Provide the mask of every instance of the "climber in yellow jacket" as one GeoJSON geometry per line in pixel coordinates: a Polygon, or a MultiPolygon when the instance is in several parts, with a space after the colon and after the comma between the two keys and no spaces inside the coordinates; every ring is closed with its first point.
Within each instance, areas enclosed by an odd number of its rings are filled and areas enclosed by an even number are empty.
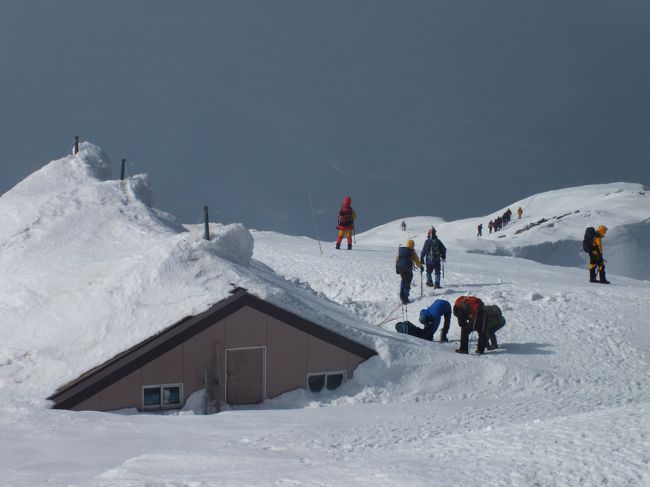
{"type": "Polygon", "coordinates": [[[607,227],[600,225],[597,229],[591,245],[591,252],[589,253],[590,261],[589,266],[590,278],[590,282],[599,282],[603,284],[609,284],[610,282],[606,279],[605,266],[605,261],[603,257],[603,249],[602,238],[604,238],[607,232],[607,227]],[[596,275],[597,271],[599,275],[599,281],[596,280],[596,275]]]}

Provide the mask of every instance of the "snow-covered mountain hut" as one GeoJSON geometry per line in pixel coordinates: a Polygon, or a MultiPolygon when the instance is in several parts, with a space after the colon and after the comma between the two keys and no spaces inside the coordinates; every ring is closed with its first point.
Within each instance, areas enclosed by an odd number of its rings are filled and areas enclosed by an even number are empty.
{"type": "Polygon", "coordinates": [[[57,390],[50,398],[56,408],[78,410],[97,410],[104,411],[132,408],[142,411],[180,408],[191,394],[204,389],[209,403],[235,405],[259,403],[266,399],[297,388],[308,388],[312,391],[334,389],[351,376],[357,365],[376,354],[373,350],[314,322],[254,296],[243,289],[237,289],[230,296],[199,315],[188,317],[95,368],[57,390]]]}

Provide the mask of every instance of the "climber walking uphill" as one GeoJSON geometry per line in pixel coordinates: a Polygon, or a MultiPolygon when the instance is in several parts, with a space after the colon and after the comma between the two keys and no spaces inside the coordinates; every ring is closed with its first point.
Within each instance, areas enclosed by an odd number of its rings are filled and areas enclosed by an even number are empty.
{"type": "Polygon", "coordinates": [[[336,243],[336,249],[339,249],[343,238],[345,236],[347,240],[347,246],[348,250],[352,250],[352,233],[354,229],[354,220],[356,219],[356,215],[351,205],[351,197],[346,196],[340,209],[338,215],[338,222],[337,226],[338,232],[336,243]]]}
{"type": "Polygon", "coordinates": [[[611,282],[606,279],[605,266],[605,260],[603,257],[603,249],[602,240],[607,232],[607,227],[601,225],[596,229],[589,227],[586,229],[583,241],[583,250],[589,254],[590,261],[588,266],[589,272],[590,282],[599,282],[603,284],[608,284],[611,282]],[[599,281],[596,280],[597,271],[599,275],[599,281]]]}
{"type": "Polygon", "coordinates": [[[446,261],[446,248],[442,242],[437,237],[436,230],[432,225],[428,232],[427,239],[424,244],[419,258],[426,264],[427,275],[427,280],[426,285],[437,289],[441,288],[440,282],[441,270],[441,261],[446,261]],[[432,279],[432,272],[435,271],[435,285],[432,279]]]}
{"type": "Polygon", "coordinates": [[[430,341],[433,341],[433,337],[439,326],[441,318],[444,316],[444,321],[440,336],[440,342],[448,342],[447,335],[449,330],[452,310],[451,305],[447,300],[438,299],[433,302],[431,306],[420,311],[419,319],[420,323],[424,325],[424,329],[423,338],[430,341]]]}
{"type": "Polygon", "coordinates": [[[396,273],[401,276],[400,292],[399,294],[402,304],[407,304],[411,302],[409,299],[410,288],[413,277],[413,266],[420,268],[420,272],[423,272],[422,264],[414,249],[415,244],[413,240],[408,240],[405,247],[399,246],[398,253],[396,260],[396,273]]]}

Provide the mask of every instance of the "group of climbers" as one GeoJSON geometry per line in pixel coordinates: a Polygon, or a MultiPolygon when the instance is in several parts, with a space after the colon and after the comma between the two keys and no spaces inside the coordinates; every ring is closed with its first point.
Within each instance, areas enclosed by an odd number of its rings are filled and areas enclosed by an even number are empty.
{"type": "Polygon", "coordinates": [[[401,278],[399,297],[402,304],[407,304],[411,302],[409,298],[410,289],[413,277],[413,270],[418,268],[422,274],[426,268],[426,286],[441,289],[441,272],[442,264],[446,259],[446,247],[437,236],[436,230],[433,226],[428,229],[427,237],[420,253],[419,257],[415,250],[415,242],[411,239],[407,240],[405,246],[400,246],[398,252],[395,263],[395,271],[401,278]]]}
{"type": "MultiPolygon", "coordinates": [[[[476,353],[481,353],[498,348],[496,332],[504,326],[506,321],[497,305],[485,305],[482,300],[475,296],[461,296],[454,302],[453,311],[449,302],[441,299],[435,300],[432,305],[420,311],[419,320],[425,329],[420,328],[407,321],[396,324],[397,331],[414,335],[432,341],[442,318],[444,323],[440,336],[440,342],[446,342],[452,311],[461,330],[460,345],[456,352],[464,354],[469,353],[469,338],[472,332],[476,331],[478,335],[476,353]]],[[[401,305],[406,305],[412,302],[409,297],[414,270],[419,269],[421,274],[426,270],[426,286],[441,289],[441,271],[447,256],[447,249],[437,236],[436,229],[431,225],[419,256],[415,250],[415,240],[408,239],[405,246],[399,247],[395,265],[396,272],[401,278],[399,294],[401,305]]],[[[596,229],[589,227],[585,233],[582,249],[589,254],[589,282],[610,283],[606,277],[602,240],[607,232],[607,227],[601,225],[596,229]]],[[[350,196],[346,196],[338,214],[336,249],[340,249],[342,239],[346,236],[348,249],[352,250],[352,239],[356,214],[352,208],[350,196]]],[[[512,212],[508,208],[502,216],[490,221],[488,227],[490,232],[499,230],[511,220],[512,212]]],[[[522,218],[523,210],[520,206],[517,211],[518,219],[522,218]]],[[[482,224],[477,227],[477,236],[482,236],[482,224]]],[[[404,220],[400,224],[402,231],[406,231],[406,224],[404,220]]]]}
{"type": "Polygon", "coordinates": [[[447,336],[450,326],[451,314],[455,315],[461,331],[460,346],[454,351],[461,354],[469,354],[469,339],[472,332],[477,331],[478,339],[476,353],[483,354],[486,350],[494,350],[499,348],[496,336],[496,332],[505,326],[506,322],[501,310],[497,305],[487,305],[479,298],[475,296],[459,296],[454,303],[453,308],[447,300],[437,299],[428,307],[421,310],[419,316],[419,322],[425,327],[421,329],[408,321],[397,323],[394,328],[399,332],[419,337],[432,342],[442,318],[444,320],[439,339],[441,343],[449,342],[447,336]]]}
{"type": "MultiPolygon", "coordinates": [[[[500,230],[509,223],[512,217],[512,212],[509,207],[501,216],[497,216],[494,220],[490,220],[488,224],[489,233],[496,232],[500,230]]],[[[522,219],[521,218],[523,214],[523,210],[520,206],[517,211],[518,219],[522,219]]],[[[479,231],[477,236],[482,236],[482,225],[479,225],[479,231]]]]}

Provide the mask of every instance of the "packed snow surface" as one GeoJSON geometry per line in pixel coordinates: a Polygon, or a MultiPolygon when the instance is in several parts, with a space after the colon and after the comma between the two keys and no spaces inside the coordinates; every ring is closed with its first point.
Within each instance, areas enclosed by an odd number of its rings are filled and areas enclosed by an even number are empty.
{"type": "Polygon", "coordinates": [[[306,238],[248,230],[241,225],[211,225],[211,241],[201,240],[202,227],[183,226],[152,206],[152,192],[145,176],[112,181],[109,159],[96,147],[86,143],[79,154],[49,163],[0,198],[0,384],[5,399],[0,407],[0,471],[3,485],[179,485],[406,485],[519,486],[650,485],[650,376],[648,372],[650,296],[648,246],[650,206],[646,188],[625,182],[565,189],[537,195],[512,204],[513,222],[499,233],[488,235],[487,222],[506,209],[496,209],[492,215],[450,223],[434,217],[405,218],[407,231],[400,230],[401,219],[358,234],[352,251],[334,249],[333,243],[306,238]],[[125,349],[224,298],[237,286],[329,327],[376,350],[379,354],[358,367],[353,378],[334,391],[313,394],[299,389],[257,405],[202,417],[191,399],[183,410],[170,415],[53,411],[45,399],[60,386],[125,349]],[[448,343],[428,342],[394,333],[394,324],[402,319],[394,263],[397,246],[412,237],[419,251],[432,224],[449,250],[441,291],[421,286],[418,272],[414,280],[408,318],[417,324],[417,311],[438,298],[450,300],[470,293],[502,308],[508,324],[498,333],[500,348],[481,356],[456,354],[460,328],[453,322],[448,343]],[[604,241],[611,285],[589,284],[579,248],[584,227],[604,224],[610,229],[604,241]],[[477,223],[483,223],[483,237],[476,238],[477,223]],[[516,220],[518,206],[524,208],[524,218],[516,220]]]}

